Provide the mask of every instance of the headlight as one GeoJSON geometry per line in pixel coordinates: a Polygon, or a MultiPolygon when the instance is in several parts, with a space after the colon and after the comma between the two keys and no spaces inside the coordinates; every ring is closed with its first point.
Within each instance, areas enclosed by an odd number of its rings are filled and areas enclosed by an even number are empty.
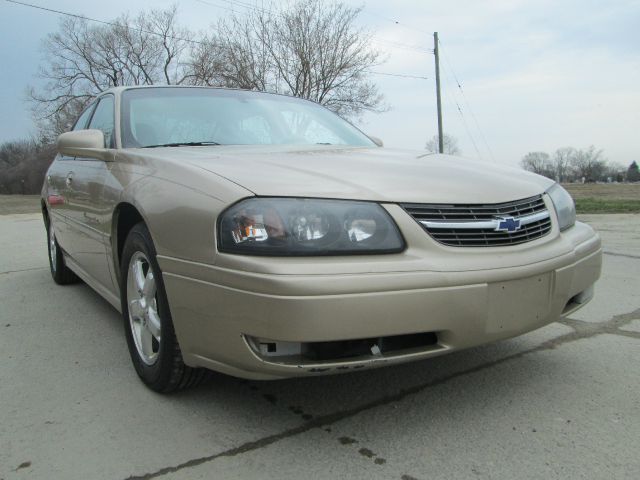
{"type": "Polygon", "coordinates": [[[255,255],[292,256],[304,256],[395,253],[404,250],[404,241],[391,217],[380,205],[374,203],[353,201],[285,198],[250,198],[237,203],[221,214],[218,224],[218,248],[220,252],[255,255]]]}
{"type": "Polygon", "coordinates": [[[559,222],[559,226],[561,231],[571,227],[575,224],[576,218],[575,204],[569,193],[557,183],[547,190],[547,193],[550,197],[554,205],[559,222]]]}

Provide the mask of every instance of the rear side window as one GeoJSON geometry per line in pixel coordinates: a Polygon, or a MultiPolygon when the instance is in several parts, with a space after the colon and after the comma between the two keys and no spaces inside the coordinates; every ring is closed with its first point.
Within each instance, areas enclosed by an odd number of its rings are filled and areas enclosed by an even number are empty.
{"type": "Polygon", "coordinates": [[[89,124],[89,129],[95,129],[100,130],[104,133],[105,141],[105,148],[114,148],[114,101],[113,96],[107,95],[101,99],[97,106],[89,124]]]}

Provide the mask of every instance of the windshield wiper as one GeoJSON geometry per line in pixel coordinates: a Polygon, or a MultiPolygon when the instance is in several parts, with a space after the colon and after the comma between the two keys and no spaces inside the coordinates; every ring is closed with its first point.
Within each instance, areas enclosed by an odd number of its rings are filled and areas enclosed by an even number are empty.
{"type": "Polygon", "coordinates": [[[221,145],[220,143],[213,141],[202,141],[200,142],[178,142],[162,144],[152,145],[148,145],[141,148],[170,147],[191,146],[210,146],[221,145]]]}

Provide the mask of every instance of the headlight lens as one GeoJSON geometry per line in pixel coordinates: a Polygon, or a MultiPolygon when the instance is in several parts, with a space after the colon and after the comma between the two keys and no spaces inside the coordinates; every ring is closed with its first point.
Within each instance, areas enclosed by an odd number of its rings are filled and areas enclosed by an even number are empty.
{"type": "Polygon", "coordinates": [[[563,187],[556,183],[552,187],[547,190],[547,193],[550,197],[554,205],[559,222],[559,226],[561,231],[565,230],[571,227],[575,224],[576,218],[575,204],[571,196],[563,187]]]}
{"type": "Polygon", "coordinates": [[[334,200],[283,198],[250,198],[233,205],[221,215],[218,224],[218,248],[220,252],[252,255],[303,256],[397,253],[404,249],[405,243],[395,224],[387,212],[378,204],[366,202],[334,200]]]}

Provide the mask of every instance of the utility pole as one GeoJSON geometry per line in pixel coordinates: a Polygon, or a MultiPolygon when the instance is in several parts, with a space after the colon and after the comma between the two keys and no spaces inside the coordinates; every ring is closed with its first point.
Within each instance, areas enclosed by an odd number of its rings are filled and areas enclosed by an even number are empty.
{"type": "Polygon", "coordinates": [[[438,130],[438,135],[439,153],[444,153],[444,142],[443,133],[442,118],[441,95],[440,79],[439,56],[439,49],[438,32],[434,32],[434,47],[435,67],[437,99],[437,108],[438,130]]]}

